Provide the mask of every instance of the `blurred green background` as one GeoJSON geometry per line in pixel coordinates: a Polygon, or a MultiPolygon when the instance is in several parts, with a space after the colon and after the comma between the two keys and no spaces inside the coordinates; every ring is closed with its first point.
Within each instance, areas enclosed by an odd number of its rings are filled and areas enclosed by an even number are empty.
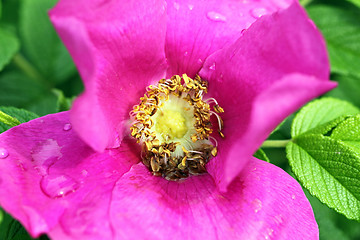
{"type": "MultiPolygon", "coordinates": [[[[0,0],[0,106],[10,106],[26,109],[40,116],[69,109],[71,102],[75,96],[82,92],[83,86],[76,69],[69,55],[54,30],[48,18],[47,11],[54,6],[57,0],[0,0]]],[[[331,63],[331,79],[338,81],[339,87],[325,95],[347,100],[360,107],[360,0],[305,0],[301,2],[306,9],[308,13],[325,37],[331,63]]],[[[349,220],[321,203],[305,191],[313,207],[320,230],[320,239],[329,240],[355,240],[360,239],[360,223],[349,220]]],[[[26,240],[31,238],[17,221],[0,209],[0,240],[26,240]]],[[[264,149],[270,161],[291,173],[284,149],[264,149]]],[[[271,139],[290,139],[290,126],[293,116],[289,116],[281,128],[270,136],[271,139]]],[[[45,235],[38,239],[48,239],[45,235]]]]}

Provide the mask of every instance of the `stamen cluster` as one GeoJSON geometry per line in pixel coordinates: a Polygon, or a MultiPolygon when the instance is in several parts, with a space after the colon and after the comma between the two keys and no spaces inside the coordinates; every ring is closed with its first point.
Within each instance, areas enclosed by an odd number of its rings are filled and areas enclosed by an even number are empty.
{"type": "Polygon", "coordinates": [[[154,175],[161,176],[169,180],[174,180],[206,172],[205,166],[212,156],[216,156],[217,152],[217,141],[210,135],[213,131],[210,119],[212,115],[216,115],[218,122],[220,136],[224,137],[221,131],[223,128],[223,122],[218,114],[224,111],[213,98],[203,101],[203,95],[207,93],[208,86],[208,82],[203,80],[197,75],[193,80],[184,73],[182,76],[176,75],[169,79],[161,79],[157,85],[151,85],[146,88],[147,92],[140,99],[140,103],[134,106],[130,114],[134,121],[130,128],[132,137],[136,139],[138,143],[142,144],[142,161],[154,175]],[[179,134],[175,135],[167,132],[156,130],[164,128],[155,125],[164,123],[158,120],[166,113],[166,109],[170,107],[183,116],[188,127],[183,128],[179,139],[179,134]],[[213,104],[214,111],[211,111],[210,104],[213,104]],[[215,146],[211,142],[215,142],[215,146]]]}

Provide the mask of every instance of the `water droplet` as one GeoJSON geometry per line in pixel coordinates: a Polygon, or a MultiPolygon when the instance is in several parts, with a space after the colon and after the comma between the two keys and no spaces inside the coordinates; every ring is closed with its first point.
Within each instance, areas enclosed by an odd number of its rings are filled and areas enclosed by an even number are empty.
{"type": "Polygon", "coordinates": [[[296,196],[294,194],[290,197],[294,200],[296,199],[296,196]]]}
{"type": "Polygon", "coordinates": [[[217,22],[226,22],[226,20],[227,20],[225,16],[219,13],[211,11],[212,12],[208,12],[207,14],[207,18],[210,20],[217,22]]]}
{"type": "Polygon", "coordinates": [[[72,129],[72,125],[69,123],[68,123],[64,125],[63,129],[64,131],[68,131],[72,129]]]}
{"type": "Polygon", "coordinates": [[[179,3],[175,2],[174,1],[174,5],[173,3],[175,9],[178,10],[179,10],[180,6],[179,3]]]}
{"type": "Polygon", "coordinates": [[[187,51],[185,52],[184,53],[185,58],[187,55],[188,57],[188,52],[187,51]]]}
{"type": "Polygon", "coordinates": [[[267,10],[264,8],[256,8],[251,10],[250,9],[250,14],[255,18],[257,19],[266,14],[267,14],[267,10]]]}
{"type": "Polygon", "coordinates": [[[0,159],[4,159],[8,157],[9,155],[8,151],[4,148],[0,148],[0,159]]]}
{"type": "Polygon", "coordinates": [[[203,62],[203,60],[202,59],[198,59],[197,63],[198,61],[198,64],[202,64],[203,62]]]}
{"type": "Polygon", "coordinates": [[[216,68],[216,64],[214,63],[208,68],[211,70],[215,70],[216,68]]]}
{"type": "Polygon", "coordinates": [[[259,212],[262,208],[262,204],[261,200],[257,199],[255,199],[252,201],[252,205],[255,213],[259,212]]]}
{"type": "Polygon", "coordinates": [[[270,228],[267,228],[266,230],[265,239],[269,239],[272,234],[274,230],[270,228]]]}
{"type": "Polygon", "coordinates": [[[218,80],[219,83],[223,83],[224,79],[223,73],[221,73],[218,80]]]}
{"type": "Polygon", "coordinates": [[[46,175],[48,176],[43,176],[40,182],[40,187],[44,194],[51,198],[55,198],[64,197],[74,192],[79,188],[80,184],[72,178],[68,176],[62,175],[46,175]]]}
{"type": "Polygon", "coordinates": [[[84,170],[81,171],[81,173],[83,176],[87,176],[88,175],[88,171],[84,169],[84,170]]]}
{"type": "Polygon", "coordinates": [[[194,6],[195,5],[189,4],[188,6],[189,10],[193,10],[194,6]]]}
{"type": "Polygon", "coordinates": [[[243,33],[248,29],[242,29],[241,32],[241,34],[245,34],[243,33]]]}
{"type": "Polygon", "coordinates": [[[49,167],[54,164],[55,161],[62,157],[61,148],[58,144],[56,140],[52,139],[47,139],[36,146],[32,151],[32,160],[34,167],[38,172],[39,174],[43,176],[47,174],[49,167]]]}

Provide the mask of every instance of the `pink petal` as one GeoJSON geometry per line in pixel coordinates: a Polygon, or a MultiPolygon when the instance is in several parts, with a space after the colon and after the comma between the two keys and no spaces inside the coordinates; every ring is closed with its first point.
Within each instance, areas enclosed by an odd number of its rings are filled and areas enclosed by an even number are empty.
{"type": "Polygon", "coordinates": [[[133,153],[134,149],[124,140],[121,149],[108,150],[102,153],[96,153],[82,141],[76,135],[69,124],[68,113],[64,112],[47,116],[22,124],[7,131],[0,135],[0,148],[6,149],[9,155],[5,158],[0,159],[0,205],[23,224],[33,237],[37,237],[42,233],[48,233],[52,239],[112,239],[112,228],[109,218],[109,208],[112,196],[112,190],[117,179],[127,172],[134,163],[138,162],[138,153],[133,153]]]}
{"type": "Polygon", "coordinates": [[[134,104],[138,102],[140,96],[145,92],[145,87],[153,81],[164,77],[166,67],[164,50],[166,26],[166,2],[158,0],[136,1],[124,1],[120,2],[116,0],[109,1],[91,0],[62,0],[50,13],[51,19],[64,43],[70,52],[80,72],[85,84],[85,92],[77,99],[71,112],[71,120],[75,129],[83,140],[96,150],[101,151],[108,147],[114,147],[119,145],[124,134],[124,125],[129,116],[128,114],[134,104]]]}
{"type": "Polygon", "coordinates": [[[218,157],[212,160],[207,167],[208,171],[214,178],[221,190],[225,191],[227,186],[238,174],[256,150],[278,124],[286,117],[308,101],[322,94],[336,86],[337,84],[327,81],[329,74],[329,65],[324,42],[320,34],[307,17],[304,10],[295,2],[288,8],[269,16],[265,16],[253,24],[236,43],[220,51],[209,57],[200,73],[203,78],[209,80],[209,96],[216,98],[225,109],[225,113],[223,114],[225,139],[219,139],[219,152],[218,157]]]}
{"type": "Polygon", "coordinates": [[[210,175],[194,176],[184,181],[170,182],[159,177],[153,177],[142,164],[134,165],[131,170],[120,179],[115,186],[110,211],[111,218],[115,231],[115,238],[122,239],[242,239],[318,239],[318,230],[311,207],[300,186],[294,179],[278,167],[254,158],[248,164],[243,171],[229,186],[229,191],[225,193],[219,192],[210,175]]]}
{"type": "Polygon", "coordinates": [[[167,76],[170,77],[175,74],[180,74],[185,73],[192,77],[199,71],[208,56],[227,45],[234,43],[242,34],[242,31],[246,29],[255,21],[263,15],[270,14],[289,5],[294,0],[271,0],[247,1],[211,0],[201,1],[187,0],[183,1],[171,0],[167,0],[168,23],[166,37],[166,54],[169,66],[167,72],[167,76]]]}

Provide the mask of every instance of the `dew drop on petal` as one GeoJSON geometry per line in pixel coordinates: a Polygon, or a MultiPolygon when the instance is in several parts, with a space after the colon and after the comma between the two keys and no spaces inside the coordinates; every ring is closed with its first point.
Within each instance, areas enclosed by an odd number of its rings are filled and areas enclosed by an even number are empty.
{"type": "Polygon", "coordinates": [[[199,63],[197,64],[202,64],[203,62],[203,60],[199,58],[197,62],[199,63]]]}
{"type": "Polygon", "coordinates": [[[207,18],[210,20],[217,22],[226,22],[226,20],[227,20],[225,16],[219,13],[212,11],[207,13],[207,18]]]}
{"type": "Polygon", "coordinates": [[[255,18],[257,19],[266,14],[267,14],[267,10],[264,8],[256,8],[251,10],[250,9],[250,14],[255,18]]]}
{"type": "Polygon", "coordinates": [[[214,62],[209,68],[209,69],[214,71],[216,68],[216,64],[214,62]]]}
{"type": "Polygon", "coordinates": [[[254,199],[251,203],[255,213],[259,212],[262,208],[262,204],[261,200],[257,199],[254,199]]]}
{"type": "Polygon", "coordinates": [[[173,3],[175,9],[178,10],[179,10],[180,6],[179,3],[175,2],[174,1],[174,5],[173,3]]]}
{"type": "Polygon", "coordinates": [[[81,173],[83,176],[87,176],[88,175],[88,171],[84,169],[84,170],[81,171],[81,173]]]}
{"type": "Polygon", "coordinates": [[[43,176],[40,182],[40,187],[44,194],[51,198],[55,198],[64,197],[74,192],[78,189],[80,185],[77,181],[70,177],[65,175],[45,175],[47,176],[43,176]]]}
{"type": "Polygon", "coordinates": [[[267,228],[266,230],[265,239],[270,239],[270,237],[272,234],[274,230],[270,228],[267,228]]]}
{"type": "Polygon", "coordinates": [[[296,199],[296,196],[294,194],[290,197],[294,200],[296,199]]]}
{"type": "Polygon", "coordinates": [[[187,55],[188,57],[188,52],[187,51],[185,52],[184,53],[185,58],[187,55]]]}
{"type": "Polygon", "coordinates": [[[195,5],[189,4],[188,6],[189,10],[193,10],[194,6],[195,5]]]}
{"type": "Polygon", "coordinates": [[[0,159],[4,159],[8,157],[9,155],[8,151],[4,148],[0,148],[0,159]]]}
{"type": "Polygon", "coordinates": [[[223,73],[221,73],[219,79],[218,77],[218,82],[221,83],[223,83],[224,79],[223,73]]]}
{"type": "Polygon", "coordinates": [[[44,141],[35,146],[33,150],[32,151],[32,159],[33,167],[37,170],[39,174],[43,176],[47,174],[49,167],[55,163],[53,162],[55,162],[62,157],[61,148],[58,144],[56,140],[52,139],[48,139],[44,141]]]}
{"type": "Polygon", "coordinates": [[[68,131],[71,130],[72,126],[70,123],[68,123],[64,125],[63,129],[64,131],[68,131]]]}

